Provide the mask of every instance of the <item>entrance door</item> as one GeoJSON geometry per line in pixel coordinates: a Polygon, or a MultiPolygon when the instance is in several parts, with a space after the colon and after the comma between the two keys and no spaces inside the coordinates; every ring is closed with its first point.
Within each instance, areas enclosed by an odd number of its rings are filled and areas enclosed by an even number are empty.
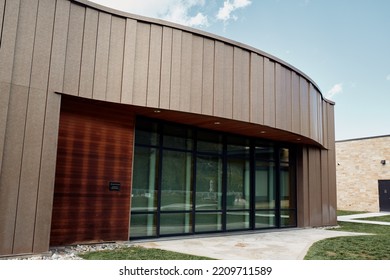
{"type": "Polygon", "coordinates": [[[378,181],[379,187],[379,201],[380,211],[390,211],[390,180],[380,180],[378,181]]]}

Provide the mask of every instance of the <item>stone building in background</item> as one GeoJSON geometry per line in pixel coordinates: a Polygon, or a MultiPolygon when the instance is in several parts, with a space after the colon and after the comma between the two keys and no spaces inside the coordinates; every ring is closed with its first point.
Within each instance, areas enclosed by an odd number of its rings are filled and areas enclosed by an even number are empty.
{"type": "Polygon", "coordinates": [[[348,210],[369,211],[373,212],[382,211],[390,211],[390,135],[346,140],[336,142],[337,181],[338,209],[343,210],[348,210]]]}

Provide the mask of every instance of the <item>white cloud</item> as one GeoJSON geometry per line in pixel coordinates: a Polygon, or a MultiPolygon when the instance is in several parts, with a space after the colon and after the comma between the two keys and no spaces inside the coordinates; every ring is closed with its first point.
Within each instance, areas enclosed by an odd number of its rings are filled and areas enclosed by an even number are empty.
{"type": "Polygon", "coordinates": [[[233,12],[238,9],[243,8],[251,4],[251,0],[225,0],[224,3],[223,7],[220,8],[216,16],[217,19],[220,20],[224,21],[225,23],[231,19],[236,20],[237,20],[237,16],[233,15],[233,12]]]}
{"type": "Polygon", "coordinates": [[[327,93],[326,98],[330,99],[335,96],[335,95],[343,92],[343,84],[341,83],[337,83],[339,84],[335,84],[327,93]]]}
{"type": "Polygon", "coordinates": [[[190,9],[195,6],[204,5],[204,1],[190,1],[176,1],[170,6],[165,14],[160,14],[159,16],[164,19],[173,22],[188,26],[208,26],[208,20],[207,16],[200,12],[193,16],[190,15],[190,9]]]}
{"type": "Polygon", "coordinates": [[[207,15],[205,15],[201,12],[195,12],[193,11],[199,9],[205,5],[205,0],[161,0],[157,1],[153,0],[141,0],[143,1],[135,0],[90,0],[90,1],[119,10],[131,13],[154,18],[158,18],[189,26],[208,26],[208,20],[207,15]]]}
{"type": "Polygon", "coordinates": [[[386,80],[390,81],[390,74],[386,76],[386,80]]]}

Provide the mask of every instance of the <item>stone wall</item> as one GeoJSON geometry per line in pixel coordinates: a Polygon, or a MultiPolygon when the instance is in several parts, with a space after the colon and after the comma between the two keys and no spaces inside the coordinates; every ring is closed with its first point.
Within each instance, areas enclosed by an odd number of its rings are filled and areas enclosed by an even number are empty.
{"type": "Polygon", "coordinates": [[[379,210],[378,180],[390,180],[390,135],[376,137],[348,140],[336,142],[337,184],[338,210],[347,210],[370,211],[375,212],[379,210]],[[386,160],[385,164],[381,163],[382,160],[386,160]]]}

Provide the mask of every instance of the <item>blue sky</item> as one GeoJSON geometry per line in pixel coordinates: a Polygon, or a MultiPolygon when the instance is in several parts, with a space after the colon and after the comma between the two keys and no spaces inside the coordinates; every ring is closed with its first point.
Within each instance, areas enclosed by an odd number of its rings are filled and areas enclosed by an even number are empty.
{"type": "Polygon", "coordinates": [[[145,16],[164,19],[206,31],[246,44],[266,52],[283,60],[304,72],[316,82],[325,97],[335,102],[336,140],[386,135],[390,133],[390,0],[157,0],[94,0],[92,1],[121,10],[145,16]]]}

